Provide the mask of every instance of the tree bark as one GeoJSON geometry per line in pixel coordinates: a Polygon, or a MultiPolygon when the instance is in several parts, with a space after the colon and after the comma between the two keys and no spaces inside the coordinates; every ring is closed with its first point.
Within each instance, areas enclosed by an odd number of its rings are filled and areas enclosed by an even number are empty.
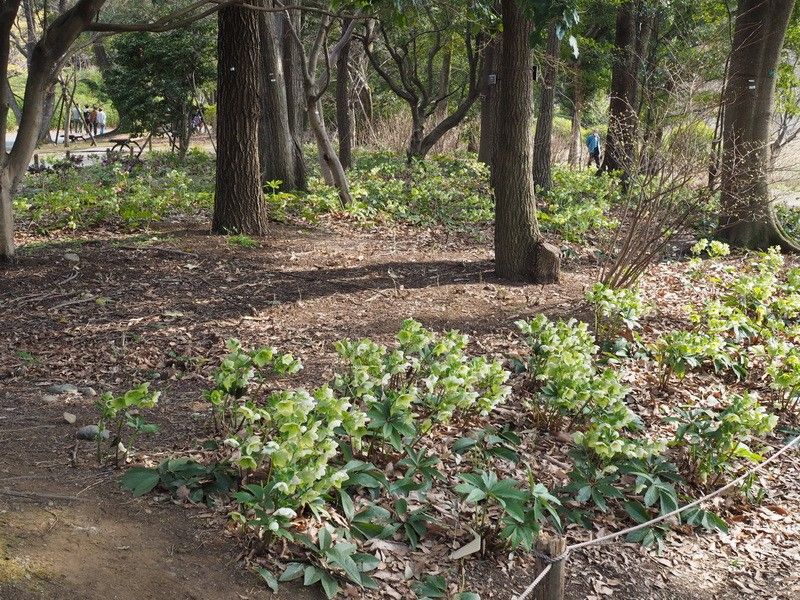
{"type": "Polygon", "coordinates": [[[295,173],[295,180],[299,189],[307,190],[307,170],[302,146],[305,130],[305,114],[306,108],[303,79],[302,54],[301,49],[291,32],[293,28],[299,32],[302,25],[302,14],[298,11],[292,11],[287,15],[283,15],[280,22],[280,31],[282,38],[281,48],[288,110],[289,126],[292,135],[295,173]]]}
{"type": "Polygon", "coordinates": [[[546,190],[550,188],[552,183],[551,168],[551,146],[554,114],[555,88],[558,68],[560,41],[557,35],[556,22],[550,25],[548,33],[542,84],[541,89],[539,115],[536,122],[533,151],[533,183],[541,189],[546,190]]]}
{"type": "Polygon", "coordinates": [[[260,77],[259,16],[257,12],[238,6],[227,6],[218,12],[218,86],[217,135],[218,139],[216,188],[212,232],[221,234],[240,233],[261,236],[267,232],[267,220],[261,185],[258,130],[254,125],[259,122],[259,81],[260,77]]]}
{"type": "MultiPolygon", "coordinates": [[[[261,46],[261,82],[262,86],[260,128],[260,156],[262,183],[268,181],[282,181],[280,190],[293,191],[305,188],[305,181],[297,178],[304,170],[298,171],[295,162],[297,155],[295,151],[295,143],[289,123],[290,118],[286,92],[287,90],[281,54],[281,41],[278,35],[278,21],[284,17],[271,13],[260,13],[259,25],[261,46]]],[[[267,5],[271,6],[274,1],[268,0],[267,5]]]]}
{"type": "Polygon", "coordinates": [[[295,140],[302,140],[304,128],[305,107],[303,80],[302,54],[297,42],[291,32],[293,27],[299,34],[301,27],[302,15],[297,11],[292,11],[287,15],[282,15],[281,31],[283,36],[282,49],[283,68],[285,77],[287,102],[289,110],[289,125],[295,140]]]}
{"type": "Polygon", "coordinates": [[[774,103],[776,76],[785,35],[794,6],[794,0],[740,0],[737,11],[727,86],[725,92],[725,110],[723,120],[723,149],[721,183],[722,190],[719,235],[730,244],[741,247],[762,249],[775,245],[796,249],[783,233],[775,218],[768,185],[770,128],[774,103]]]}
{"type": "Polygon", "coordinates": [[[478,160],[491,167],[495,151],[496,141],[497,104],[499,82],[497,76],[502,40],[501,34],[496,34],[485,50],[486,79],[484,83],[485,87],[482,96],[480,118],[480,138],[478,156],[478,160]]]}
{"type": "Polygon", "coordinates": [[[580,166],[581,160],[582,140],[581,117],[582,112],[583,92],[581,82],[581,67],[579,62],[576,62],[574,66],[573,100],[572,111],[570,141],[570,145],[568,155],[568,164],[572,169],[580,166]]]}
{"type": "Polygon", "coordinates": [[[635,103],[637,80],[636,74],[633,70],[636,34],[636,13],[634,1],[626,0],[617,10],[614,56],[613,58],[608,130],[601,171],[627,170],[632,159],[636,120],[635,103]]]}
{"type": "MultiPolygon", "coordinates": [[[[349,65],[351,44],[349,39],[342,46],[336,64],[336,113],[338,140],[338,156],[343,169],[348,170],[352,165],[353,128],[352,123],[352,102],[351,104],[349,65]]],[[[350,26],[352,19],[344,19],[342,25],[343,32],[350,26]]]]}
{"type": "Polygon", "coordinates": [[[42,112],[42,121],[37,140],[37,146],[44,143],[52,141],[51,136],[50,129],[52,122],[52,118],[54,114],[55,102],[55,91],[54,86],[52,83],[46,94],[42,112]]]}
{"type": "Polygon", "coordinates": [[[496,204],[495,245],[495,261],[497,274],[504,279],[542,283],[558,282],[560,267],[560,250],[544,242],[538,226],[532,174],[531,130],[533,111],[531,99],[533,90],[532,59],[529,44],[532,25],[522,11],[518,0],[502,0],[503,42],[500,78],[502,82],[498,99],[498,138],[503,142],[497,145],[493,167],[496,204]]]}

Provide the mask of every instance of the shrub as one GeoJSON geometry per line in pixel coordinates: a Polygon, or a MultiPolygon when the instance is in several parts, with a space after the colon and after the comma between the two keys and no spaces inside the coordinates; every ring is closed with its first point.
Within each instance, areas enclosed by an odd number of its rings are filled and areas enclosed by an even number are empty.
{"type": "Polygon", "coordinates": [[[465,353],[468,337],[454,330],[438,336],[417,322],[408,318],[397,334],[397,347],[391,350],[370,340],[345,340],[335,343],[336,350],[346,363],[344,372],[335,374],[332,385],[335,391],[366,410],[370,418],[368,435],[389,443],[395,450],[400,450],[406,441],[431,429],[435,424],[448,422],[458,413],[474,413],[487,414],[509,396],[510,388],[505,384],[510,374],[502,368],[501,363],[484,357],[470,357],[465,353]]]}
{"type": "Polygon", "coordinates": [[[672,445],[681,447],[685,451],[690,473],[696,482],[714,487],[721,479],[736,473],[736,459],[743,459],[757,463],[762,457],[750,449],[748,445],[754,437],[771,432],[777,423],[777,417],[769,414],[759,403],[756,394],[747,393],[733,396],[728,406],[720,411],[704,408],[686,408],[678,410],[678,416],[671,419],[679,425],[672,445]]]}
{"type": "Polygon", "coordinates": [[[560,528],[561,521],[557,511],[561,503],[557,498],[550,494],[545,486],[534,481],[529,472],[529,489],[520,488],[517,481],[510,479],[499,479],[494,470],[461,474],[462,483],[455,487],[457,492],[465,496],[465,502],[476,506],[475,520],[479,533],[492,544],[497,536],[512,548],[522,547],[527,550],[531,550],[543,524],[549,520],[556,526],[560,528]],[[499,516],[492,509],[496,507],[500,508],[499,516]]]}
{"type": "Polygon", "coordinates": [[[160,392],[150,392],[148,383],[143,383],[117,397],[109,392],[103,393],[95,403],[99,413],[98,432],[96,436],[98,461],[102,461],[102,442],[109,437],[115,446],[115,463],[119,466],[120,456],[126,458],[140,434],[156,433],[157,425],[145,422],[140,413],[144,409],[151,409],[155,407],[160,396],[160,392]],[[123,430],[128,428],[131,432],[128,438],[124,439],[123,430]]]}
{"type": "Polygon", "coordinates": [[[800,410],[800,348],[782,341],[772,340],[766,345],[766,356],[770,358],[765,372],[771,380],[770,387],[779,393],[777,407],[782,411],[793,415],[800,410]]]}
{"type": "Polygon", "coordinates": [[[565,168],[555,168],[553,172],[553,186],[541,196],[544,203],[538,215],[539,222],[543,230],[550,231],[571,242],[580,243],[585,242],[588,234],[601,235],[605,232],[616,227],[618,223],[607,216],[611,207],[618,199],[617,181],[610,177],[597,178],[588,171],[576,171],[565,168]]]}
{"type": "Polygon", "coordinates": [[[302,367],[302,363],[290,354],[280,352],[273,347],[264,347],[253,350],[246,350],[238,340],[232,339],[225,343],[229,352],[213,375],[215,386],[206,392],[206,398],[212,404],[215,429],[222,431],[236,431],[241,425],[245,417],[238,412],[242,403],[253,399],[249,396],[253,392],[252,383],[258,383],[257,392],[263,391],[263,384],[272,376],[279,376],[297,373],[302,367]]]}
{"type": "Polygon", "coordinates": [[[606,344],[626,331],[631,332],[639,328],[640,319],[646,314],[647,307],[636,289],[613,289],[602,283],[596,283],[587,294],[587,300],[593,305],[595,314],[595,329],[598,339],[606,344]]]}
{"type": "Polygon", "coordinates": [[[49,232],[64,229],[81,230],[104,225],[130,230],[145,227],[152,223],[177,214],[191,214],[210,209],[213,203],[211,191],[199,190],[187,171],[168,167],[163,156],[159,155],[148,160],[147,167],[130,171],[118,163],[82,168],[76,173],[45,173],[35,176],[31,182],[36,185],[15,198],[14,205],[22,221],[27,221],[40,232],[49,232]]]}
{"type": "Polygon", "coordinates": [[[584,428],[573,435],[575,443],[591,451],[600,462],[609,463],[621,457],[646,457],[658,451],[661,445],[645,438],[634,438],[629,435],[641,429],[640,419],[624,404],[628,391],[622,384],[616,372],[608,368],[600,371],[594,364],[598,348],[585,323],[574,321],[552,323],[542,314],[533,319],[516,323],[531,350],[527,365],[521,365],[528,375],[531,397],[528,404],[536,421],[550,428],[562,428],[565,419],[584,428]]]}
{"type": "Polygon", "coordinates": [[[748,368],[747,355],[735,344],[730,343],[718,333],[709,333],[677,330],[666,333],[650,346],[651,355],[661,368],[660,379],[661,387],[665,388],[671,376],[675,375],[678,379],[683,379],[689,371],[703,367],[711,367],[715,373],[733,372],[738,379],[745,378],[748,368]]]}

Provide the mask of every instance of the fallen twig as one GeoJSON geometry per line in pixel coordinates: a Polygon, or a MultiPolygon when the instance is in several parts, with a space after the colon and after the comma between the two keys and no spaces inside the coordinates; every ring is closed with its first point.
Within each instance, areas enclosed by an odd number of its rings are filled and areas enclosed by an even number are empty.
{"type": "Polygon", "coordinates": [[[8,496],[34,499],[51,500],[74,501],[84,501],[87,499],[74,496],[70,496],[55,494],[31,492],[27,491],[17,491],[4,488],[0,488],[0,495],[4,495],[8,496]]]}

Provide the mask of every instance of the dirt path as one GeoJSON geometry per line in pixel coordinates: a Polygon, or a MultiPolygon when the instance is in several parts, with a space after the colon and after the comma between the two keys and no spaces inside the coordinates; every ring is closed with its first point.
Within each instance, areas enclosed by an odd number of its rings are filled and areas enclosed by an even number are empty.
{"type": "MultiPolygon", "coordinates": [[[[249,344],[272,344],[303,357],[303,382],[319,382],[333,361],[331,342],[346,337],[366,336],[387,340],[409,315],[436,329],[458,328],[495,350],[509,347],[513,320],[543,311],[553,315],[575,314],[593,275],[586,264],[570,262],[559,286],[508,286],[493,279],[489,244],[422,230],[369,231],[336,226],[314,230],[275,226],[271,237],[255,249],[229,247],[223,239],[204,235],[201,229],[170,231],[146,242],[111,236],[44,245],[21,253],[20,265],[0,275],[0,490],[80,497],[80,502],[0,494],[0,600],[39,598],[55,599],[268,598],[263,584],[236,564],[242,547],[226,533],[222,519],[201,509],[178,506],[162,495],[138,500],[119,490],[116,473],[96,467],[90,447],[79,448],[77,467],[71,464],[75,427],[94,422],[93,396],[87,388],[118,391],[146,379],[165,394],[155,417],[161,432],[140,443],[142,453],[157,456],[186,449],[208,433],[202,391],[209,368],[224,352],[223,339],[234,336],[249,344]],[[53,393],[49,386],[66,383],[81,388],[79,392],[53,393]],[[76,425],[64,422],[64,411],[77,415],[76,425]]],[[[800,591],[797,563],[800,558],[800,498],[795,486],[776,491],[769,504],[783,508],[751,514],[726,537],[679,535],[661,558],[622,543],[575,556],[570,568],[570,599],[618,597],[631,599],[796,598],[800,591]]],[[[481,581],[487,598],[509,598],[524,588],[533,573],[517,559],[498,558],[468,563],[467,580],[481,581]]],[[[282,598],[315,598],[308,590],[286,587],[282,598]]],[[[785,476],[797,482],[800,469],[794,456],[785,476]]]]}

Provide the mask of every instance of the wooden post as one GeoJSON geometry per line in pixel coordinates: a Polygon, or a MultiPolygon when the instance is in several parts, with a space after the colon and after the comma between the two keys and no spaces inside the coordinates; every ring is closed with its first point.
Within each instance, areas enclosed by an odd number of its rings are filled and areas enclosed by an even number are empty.
{"type": "Polygon", "coordinates": [[[71,153],[68,149],[65,154],[65,157],[68,162],[71,158],[71,153]]]}
{"type": "Polygon", "coordinates": [[[36,154],[34,154],[34,167],[37,171],[39,169],[40,163],[39,157],[38,153],[36,154]]]}
{"type": "MultiPolygon", "coordinates": [[[[565,559],[560,561],[553,563],[550,570],[541,582],[536,586],[532,597],[536,600],[563,600],[565,587],[565,559]]],[[[539,552],[552,557],[562,554],[566,547],[566,539],[560,536],[550,538],[544,535],[537,541],[536,548],[539,552]]],[[[547,566],[548,562],[537,557],[536,559],[537,573],[539,573],[547,566]]]]}

